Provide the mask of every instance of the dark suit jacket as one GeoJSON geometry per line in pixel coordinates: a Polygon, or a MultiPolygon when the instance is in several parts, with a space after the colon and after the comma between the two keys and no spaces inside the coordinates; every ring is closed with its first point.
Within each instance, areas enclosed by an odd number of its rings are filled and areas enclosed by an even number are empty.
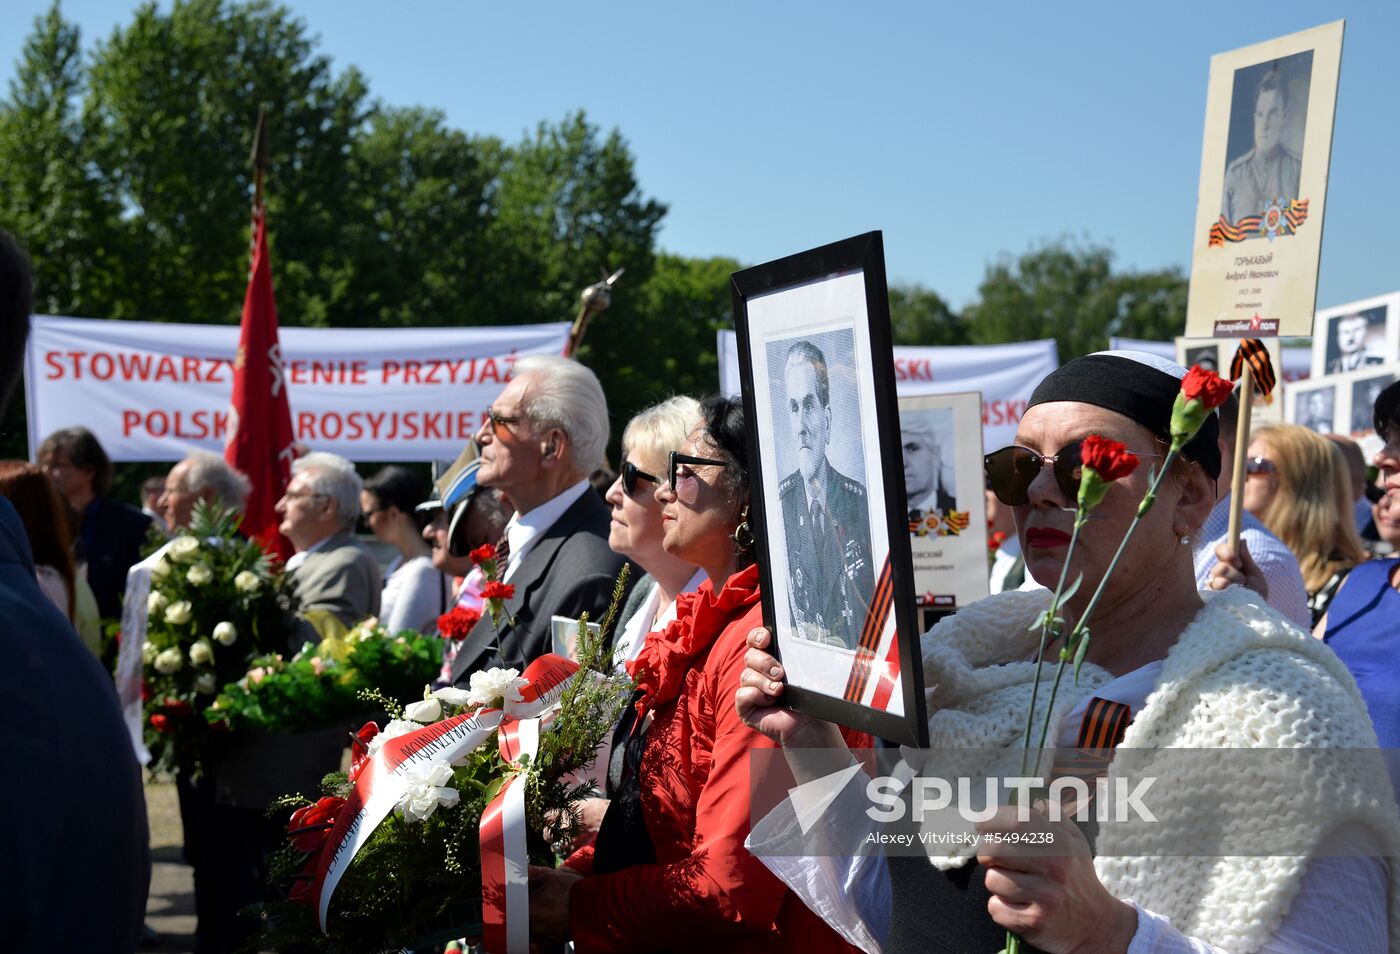
{"type": "Polygon", "coordinates": [[[90,530],[85,526],[83,536],[92,543],[81,556],[87,561],[87,580],[96,598],[101,617],[120,619],[127,572],[132,565],[139,561],[151,519],[137,509],[104,497],[97,497],[95,511],[84,520],[92,526],[90,530]]]}
{"type": "MultiPolygon", "coordinates": [[[[551,617],[555,615],[577,618],[586,611],[591,621],[601,622],[609,605],[618,573],[626,560],[607,546],[610,515],[607,505],[591,490],[587,490],[536,540],[509,581],[516,593],[506,601],[499,636],[488,612],[483,612],[482,618],[464,640],[452,666],[453,683],[465,684],[471,672],[495,666],[512,667],[523,672],[527,664],[552,649],[551,617]]],[[[641,572],[634,567],[629,582],[634,581],[641,572]]]]}
{"type": "Polygon", "coordinates": [[[140,773],[110,675],[80,641],[72,626],[38,588],[26,534],[10,501],[0,497],[0,629],[5,643],[5,665],[0,668],[0,699],[9,713],[43,713],[6,732],[0,742],[0,758],[10,767],[0,799],[0,950],[20,953],[79,950],[134,951],[140,936],[150,872],[147,820],[140,773]]]}

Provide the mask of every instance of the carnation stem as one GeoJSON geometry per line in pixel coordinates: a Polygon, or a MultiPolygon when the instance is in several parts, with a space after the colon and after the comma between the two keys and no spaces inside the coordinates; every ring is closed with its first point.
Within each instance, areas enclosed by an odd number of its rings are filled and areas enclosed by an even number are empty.
{"type": "Polygon", "coordinates": [[[1041,677],[1041,668],[1054,624],[1059,612],[1059,605],[1068,573],[1070,562],[1085,515],[1082,506],[1077,511],[1070,541],[1059,578],[1048,611],[1042,623],[1039,649],[1035,658],[1036,671],[1033,683],[1031,701],[1027,712],[1023,740],[1023,750],[1020,768],[1020,773],[1024,776],[1027,771],[1030,754],[1030,739],[1033,727],[1033,720],[1041,677]]]}

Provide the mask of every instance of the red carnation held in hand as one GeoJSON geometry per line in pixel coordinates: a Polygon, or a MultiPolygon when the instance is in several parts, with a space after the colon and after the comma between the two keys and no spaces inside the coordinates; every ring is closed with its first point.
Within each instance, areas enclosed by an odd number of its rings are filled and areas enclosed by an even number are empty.
{"type": "Polygon", "coordinates": [[[490,543],[486,543],[470,551],[469,557],[473,563],[479,565],[489,560],[494,560],[496,557],[496,549],[494,545],[490,543]]]}
{"type": "Polygon", "coordinates": [[[292,844],[298,851],[313,852],[319,850],[326,840],[337,813],[346,800],[335,796],[325,796],[314,804],[299,809],[292,814],[288,826],[288,837],[292,844]]]}
{"type": "Polygon", "coordinates": [[[482,591],[482,597],[486,600],[503,600],[510,599],[513,595],[516,587],[512,584],[508,584],[496,581],[493,581],[486,584],[482,591]]]}
{"type": "Polygon", "coordinates": [[[1139,466],[1139,459],[1123,443],[1105,438],[1095,434],[1091,434],[1083,440],[1080,449],[1081,464],[1096,471],[1104,482],[1120,479],[1129,475],[1139,466]]]}
{"type": "Polygon", "coordinates": [[[1204,370],[1198,365],[1194,365],[1182,380],[1181,392],[1187,400],[1199,399],[1206,409],[1213,409],[1223,404],[1233,389],[1235,384],[1222,378],[1216,372],[1204,370]]]}

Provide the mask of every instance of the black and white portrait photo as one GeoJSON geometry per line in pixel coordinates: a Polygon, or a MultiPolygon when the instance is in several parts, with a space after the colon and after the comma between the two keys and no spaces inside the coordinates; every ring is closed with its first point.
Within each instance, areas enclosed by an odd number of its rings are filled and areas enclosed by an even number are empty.
{"type": "Polygon", "coordinates": [[[1296,422],[1322,435],[1334,432],[1334,416],[1336,389],[1333,384],[1299,393],[1297,397],[1296,422]]]}
{"type": "Polygon", "coordinates": [[[850,329],[767,343],[767,354],[780,471],[785,473],[778,488],[788,555],[791,611],[799,638],[853,650],[859,641],[874,584],[867,493],[863,476],[864,447],[858,423],[858,397],[852,368],[854,359],[854,333],[850,329]]]}
{"type": "Polygon", "coordinates": [[[1282,58],[1235,70],[1229,126],[1221,215],[1232,225],[1249,216],[1262,215],[1274,205],[1286,210],[1290,201],[1299,198],[1303,145],[1305,136],[1312,68],[1313,51],[1308,50],[1282,58]]]}
{"type": "Polygon", "coordinates": [[[1351,401],[1351,435],[1362,436],[1373,432],[1375,404],[1382,391],[1396,379],[1393,374],[1381,374],[1371,377],[1364,377],[1352,382],[1351,401]]]}
{"type": "Polygon", "coordinates": [[[1184,366],[1188,368],[1199,365],[1204,371],[1211,371],[1219,373],[1217,353],[1217,346],[1213,343],[1209,345],[1189,348],[1185,352],[1184,366]]]}
{"type": "Polygon", "coordinates": [[[952,448],[952,409],[938,408],[901,413],[900,420],[904,479],[911,525],[934,513],[945,515],[957,510],[955,477],[951,467],[945,466],[944,448],[952,448]]]}
{"type": "Polygon", "coordinates": [[[1327,329],[1326,374],[1337,374],[1382,364],[1385,358],[1386,306],[1380,305],[1376,307],[1339,314],[1329,319],[1327,329]]]}

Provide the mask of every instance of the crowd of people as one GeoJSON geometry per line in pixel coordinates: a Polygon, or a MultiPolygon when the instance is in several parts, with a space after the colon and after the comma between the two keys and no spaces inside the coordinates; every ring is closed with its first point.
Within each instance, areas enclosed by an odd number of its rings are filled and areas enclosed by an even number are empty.
{"type": "MultiPolygon", "coordinates": [[[[554,620],[604,617],[624,564],[634,568],[614,636],[615,664],[631,673],[637,690],[595,767],[600,796],[581,804],[582,832],[561,868],[529,871],[531,936],[541,945],[572,943],[578,951],[715,950],[999,951],[1009,929],[1043,952],[1388,951],[1400,938],[1400,817],[1385,773],[1344,779],[1342,792],[1240,772],[1263,806],[1335,797],[1346,809],[1295,858],[1143,856],[1094,844],[1069,824],[997,814],[984,831],[1055,830],[1073,849],[1059,858],[1022,857],[988,845],[952,860],[886,858],[857,848],[868,829],[860,782],[844,783],[819,823],[847,851],[809,858],[793,802],[751,824],[753,753],[778,753],[801,783],[844,770],[876,740],[783,707],[783,666],[762,623],[760,530],[750,518],[752,469],[742,401],[676,396],[638,414],[624,428],[618,469],[601,474],[611,421],[599,380],[576,360],[539,356],[520,359],[471,446],[434,485],[411,469],[391,465],[363,480],[349,460],[314,450],[300,456],[276,509],[295,553],[287,562],[307,625],[319,631],[376,616],[393,630],[431,631],[453,608],[483,609],[484,576],[470,552],[492,543],[502,581],[514,586],[498,624],[482,612],[469,632],[448,644],[440,683],[462,685],[484,667],[524,667],[556,647],[554,620]],[[386,569],[361,539],[369,534],[394,556],[386,569]]],[[[1350,440],[1284,424],[1250,433],[1243,486],[1232,486],[1236,412],[1228,401],[1184,449],[1090,614],[1095,637],[1074,686],[1059,695],[1050,716],[1060,746],[1084,745],[1092,713],[1109,704],[1122,715],[1110,742],[1122,748],[1348,749],[1400,745],[1400,561],[1384,556],[1400,543],[1400,383],[1378,395],[1372,421],[1385,446],[1370,463],[1350,440]],[[1226,532],[1234,493],[1246,511],[1237,543],[1226,532]]],[[[150,862],[140,776],[101,657],[101,620],[120,617],[124,579],[146,543],[189,526],[199,501],[240,511],[250,484],[217,454],[195,452],[143,488],[140,509],[111,499],[112,464],[91,432],[75,427],[45,438],[35,463],[0,461],[0,606],[13,646],[0,686],[13,711],[44,712],[39,725],[9,732],[7,745],[28,766],[1,804],[12,863],[0,878],[0,947],[26,951],[98,946],[130,951],[139,943],[150,862]],[[64,905],[77,895],[90,907],[78,925],[64,905]]],[[[1075,496],[1066,479],[1088,434],[1112,437],[1146,458],[1164,456],[1182,368],[1144,355],[1107,352],[1070,361],[1040,383],[1018,427],[1013,467],[987,467],[991,596],[939,621],[921,640],[932,750],[902,753],[912,775],[939,749],[1020,747],[1038,664],[1035,625],[1064,569],[1075,496]]],[[[1113,483],[1069,562],[1090,584],[1102,578],[1150,480],[1145,467],[1113,483]]],[[[22,250],[0,232],[0,399],[17,378],[32,294],[22,250]]],[[[921,506],[942,506],[938,475],[923,474],[921,506]]],[[[199,951],[229,950],[239,939],[200,931],[199,951]]],[[[1071,622],[1090,610],[1087,584],[1062,609],[1071,622]]]]}

